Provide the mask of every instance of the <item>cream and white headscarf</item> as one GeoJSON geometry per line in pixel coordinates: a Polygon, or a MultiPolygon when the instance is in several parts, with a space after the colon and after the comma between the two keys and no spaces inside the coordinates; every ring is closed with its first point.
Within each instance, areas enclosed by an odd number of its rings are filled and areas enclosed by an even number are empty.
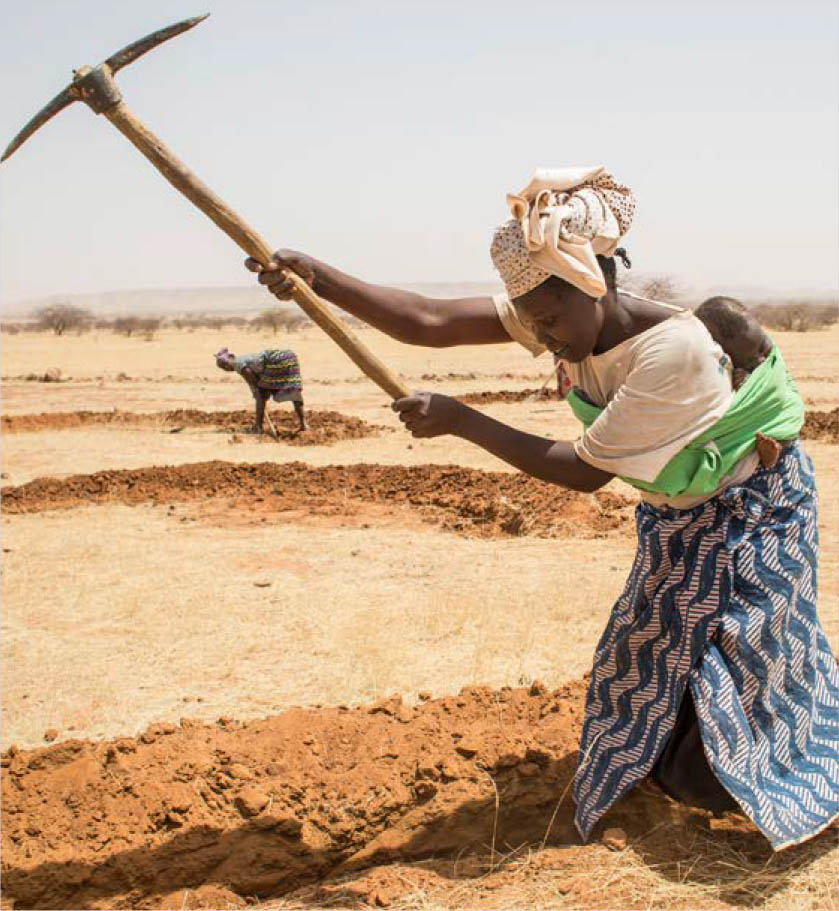
{"type": "Polygon", "coordinates": [[[635,207],[635,199],[630,189],[616,182],[603,166],[537,170],[528,185],[517,194],[507,194],[507,201],[513,218],[496,229],[491,246],[492,260],[502,279],[510,298],[521,296],[554,274],[596,299],[606,293],[606,282],[595,256],[612,254],[631,225],[635,207]]]}

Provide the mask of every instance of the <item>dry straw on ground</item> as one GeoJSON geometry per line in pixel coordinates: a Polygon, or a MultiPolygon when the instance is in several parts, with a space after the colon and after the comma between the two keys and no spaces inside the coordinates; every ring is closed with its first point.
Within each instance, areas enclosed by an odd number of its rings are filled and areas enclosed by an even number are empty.
{"type": "MultiPolygon", "coordinates": [[[[204,489],[206,502],[108,503],[58,511],[3,515],[3,739],[34,747],[53,728],[59,745],[68,738],[132,736],[154,721],[177,724],[181,716],[254,718],[276,714],[293,704],[350,704],[398,693],[443,696],[477,680],[496,688],[541,678],[552,688],[582,676],[632,559],[633,537],[621,527],[602,534],[538,538],[524,517],[518,534],[480,540],[424,523],[413,505],[405,511],[332,493],[305,509],[271,512],[271,490],[262,501],[225,502],[204,489]]],[[[287,464],[303,458],[309,467],[371,463],[403,470],[435,462],[484,472],[506,470],[498,461],[456,439],[413,441],[405,436],[382,396],[316,332],[305,329],[291,337],[234,325],[224,328],[161,328],[150,342],[97,327],[84,335],[18,332],[4,341],[4,416],[78,412],[244,411],[251,406],[245,384],[216,370],[211,355],[223,343],[240,353],[283,343],[301,355],[307,405],[393,431],[304,448],[244,438],[235,446],[216,427],[188,426],[174,435],[154,423],[94,425],[3,434],[3,485],[18,486],[39,478],[210,462],[287,464]],[[40,383],[16,378],[58,371],[62,382],[40,383]]],[[[755,835],[638,816],[618,823],[630,835],[626,850],[541,842],[562,788],[546,804],[544,825],[527,840],[509,839],[502,825],[493,827],[494,789],[484,775],[481,792],[490,809],[486,837],[467,851],[361,870],[284,896],[280,906],[507,907],[836,908],[839,853],[835,832],[775,857],[755,835]]],[[[409,348],[364,329],[367,343],[414,386],[471,397],[478,407],[530,432],[567,439],[578,431],[566,408],[551,400],[527,400],[551,369],[514,345],[438,351],[409,348]]],[[[780,332],[776,336],[811,411],[827,414],[839,405],[836,365],[839,327],[818,333],[780,332]]],[[[839,534],[839,474],[835,442],[808,441],[820,484],[822,541],[834,542],[839,534]]],[[[831,643],[839,650],[839,557],[826,545],[821,558],[820,613],[831,643]]],[[[243,898],[195,883],[170,894],[167,908],[241,906],[243,898]]],[[[502,820],[506,804],[498,773],[492,771],[502,820]]],[[[567,796],[554,821],[564,824],[567,796]]]]}

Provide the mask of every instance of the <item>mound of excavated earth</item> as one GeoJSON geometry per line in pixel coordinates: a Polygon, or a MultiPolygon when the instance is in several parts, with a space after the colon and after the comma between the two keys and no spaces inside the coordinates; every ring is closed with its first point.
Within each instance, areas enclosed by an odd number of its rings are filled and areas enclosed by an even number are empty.
{"type": "Polygon", "coordinates": [[[801,434],[802,438],[818,440],[831,443],[839,443],[839,406],[831,411],[824,412],[814,411],[807,412],[801,434]]]}
{"type": "MultiPolygon", "coordinates": [[[[223,717],[213,726],[182,718],[180,724],[155,723],[138,737],[98,743],[73,740],[24,753],[12,747],[2,756],[2,851],[4,904],[16,908],[184,908],[185,890],[198,890],[210,907],[240,907],[248,900],[281,896],[302,885],[388,861],[501,850],[524,843],[577,844],[569,788],[576,764],[585,683],[580,681],[551,693],[537,683],[526,689],[468,687],[456,696],[407,707],[398,696],[364,708],[297,709],[245,725],[223,717]]],[[[662,796],[643,789],[612,811],[606,823],[624,827],[625,838],[638,838],[672,817],[673,810],[662,796]]]]}
{"type": "Polygon", "coordinates": [[[40,478],[22,486],[1,488],[5,513],[27,513],[99,503],[156,504],[219,501],[256,516],[277,515],[287,511],[336,516],[347,513],[354,503],[382,505],[407,510],[428,522],[472,536],[489,537],[526,534],[544,537],[599,536],[620,529],[632,521],[633,501],[611,492],[577,493],[519,474],[481,471],[454,466],[423,465],[410,467],[367,464],[314,467],[299,462],[244,464],[215,461],[203,463],[100,472],[63,478],[40,478]]]}
{"type": "MultiPolygon", "coordinates": [[[[138,413],[114,410],[106,412],[84,411],[13,415],[4,415],[0,420],[1,431],[8,433],[72,429],[95,426],[111,426],[150,427],[173,432],[180,429],[202,427],[215,427],[229,432],[244,433],[253,423],[253,412],[248,410],[220,411],[205,411],[194,409],[177,409],[169,411],[149,413],[138,413]]],[[[309,428],[306,432],[298,433],[296,417],[289,411],[270,412],[280,439],[293,445],[326,445],[345,440],[376,436],[388,428],[370,424],[358,418],[331,411],[308,411],[307,416],[309,428]]],[[[267,434],[261,439],[271,441],[267,434]]]]}

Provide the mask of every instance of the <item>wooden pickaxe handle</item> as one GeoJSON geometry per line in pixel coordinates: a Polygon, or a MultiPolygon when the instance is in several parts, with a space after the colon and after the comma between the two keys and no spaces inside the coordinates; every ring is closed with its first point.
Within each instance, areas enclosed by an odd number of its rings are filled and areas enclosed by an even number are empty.
{"type": "MultiPolygon", "coordinates": [[[[203,212],[250,256],[265,265],[271,260],[272,250],[260,236],[234,211],[216,195],[180,161],[162,141],[154,134],[121,102],[102,112],[104,116],[145,155],[165,178],[203,212]]],[[[298,275],[289,270],[288,275],[294,285],[293,299],[310,318],[333,339],[367,376],[394,399],[410,395],[410,389],[394,375],[332,311],[298,275]]]]}

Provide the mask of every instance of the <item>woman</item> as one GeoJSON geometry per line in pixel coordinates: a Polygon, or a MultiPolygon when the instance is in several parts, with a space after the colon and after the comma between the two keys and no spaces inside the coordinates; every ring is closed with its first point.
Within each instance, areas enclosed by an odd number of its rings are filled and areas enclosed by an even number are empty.
{"type": "Polygon", "coordinates": [[[730,362],[702,323],[688,312],[626,293],[616,287],[614,253],[634,214],[633,195],[600,168],[540,171],[522,192],[507,197],[513,217],[496,231],[490,250],[507,292],[493,297],[435,300],[410,292],[370,285],[303,254],[282,250],[265,271],[251,259],[246,264],[277,297],[287,299],[292,289],[280,270],[293,269],[323,297],[403,342],[432,346],[518,341],[536,355],[548,350],[559,358],[573,388],[567,397],[586,428],[576,444],[525,434],[443,395],[420,392],[393,403],[402,421],[416,438],[452,434],[476,444],[532,476],[579,491],[594,491],[619,475],[640,489],[642,501],[637,510],[638,550],[626,587],[615,606],[595,655],[575,784],[576,824],[584,838],[613,803],[650,773],[674,797],[712,810],[740,807],[777,849],[812,837],[839,814],[839,673],[816,615],[817,511],[812,465],[795,437],[804,411],[776,349],[735,397],[730,362]],[[758,431],[788,442],[774,469],[760,467],[753,442],[758,431]]]}
{"type": "Polygon", "coordinates": [[[251,433],[262,434],[267,401],[272,398],[278,402],[291,401],[298,419],[298,433],[307,430],[302,393],[302,379],[297,355],[292,350],[268,350],[238,357],[225,347],[215,354],[216,365],[221,369],[230,372],[236,371],[249,384],[255,403],[255,418],[251,433]]]}

